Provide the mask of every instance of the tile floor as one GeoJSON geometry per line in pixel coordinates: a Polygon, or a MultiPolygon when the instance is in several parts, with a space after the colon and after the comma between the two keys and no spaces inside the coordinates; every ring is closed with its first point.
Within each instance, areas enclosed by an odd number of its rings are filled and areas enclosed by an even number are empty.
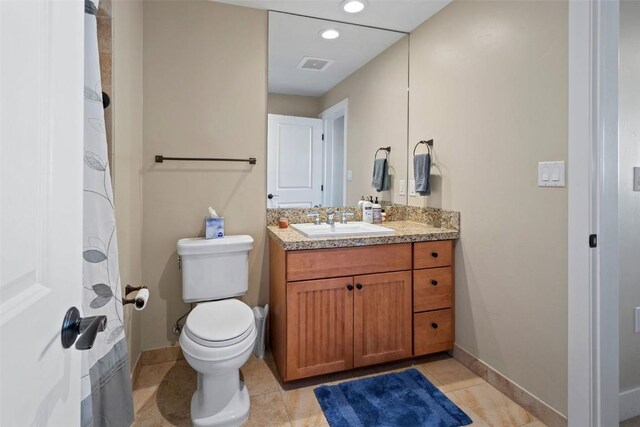
{"type": "MultiPolygon", "coordinates": [[[[421,371],[425,376],[473,419],[473,426],[510,427],[518,426],[541,427],[545,425],[454,359],[444,356],[437,356],[428,359],[326,376],[318,379],[309,379],[290,385],[281,386],[270,368],[273,364],[270,358],[263,360],[252,357],[241,370],[251,397],[251,411],[249,419],[245,426],[267,426],[312,427],[329,426],[313,392],[313,388],[320,384],[334,384],[351,378],[371,376],[386,372],[400,371],[412,366],[421,371]]],[[[196,386],[196,375],[184,359],[146,365],[142,367],[133,392],[136,415],[135,426],[190,426],[189,407],[191,396],[196,386]]]]}

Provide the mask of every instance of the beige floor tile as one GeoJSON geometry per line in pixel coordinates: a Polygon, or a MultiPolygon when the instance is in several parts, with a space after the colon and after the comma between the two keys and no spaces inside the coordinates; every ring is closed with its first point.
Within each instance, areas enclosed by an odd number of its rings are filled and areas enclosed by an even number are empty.
{"type": "Polygon", "coordinates": [[[284,391],[281,392],[289,418],[293,427],[305,427],[328,426],[326,419],[313,391],[317,386],[312,386],[294,390],[284,391]]]}
{"type": "Polygon", "coordinates": [[[146,388],[146,387],[159,385],[170,370],[175,365],[176,361],[172,361],[170,362],[166,362],[149,365],[143,365],[140,370],[140,373],[134,385],[134,389],[141,388],[146,388]]]}
{"type": "Polygon", "coordinates": [[[537,420],[532,423],[527,424],[521,427],[548,427],[544,423],[538,420],[537,420]]]}
{"type": "Polygon", "coordinates": [[[272,372],[263,359],[259,359],[252,355],[245,365],[241,369],[245,383],[249,392],[250,396],[254,396],[267,393],[279,391],[281,389],[272,372]]]}
{"type": "Polygon", "coordinates": [[[251,397],[251,401],[250,418],[242,427],[290,427],[291,425],[280,392],[273,392],[251,397]]]}
{"type": "Polygon", "coordinates": [[[478,414],[465,404],[462,400],[457,397],[452,393],[445,393],[445,395],[472,419],[472,426],[477,427],[492,427],[487,424],[484,421],[478,414]]]}
{"type": "Polygon", "coordinates": [[[436,379],[441,383],[437,386],[445,393],[481,384],[485,384],[484,380],[476,375],[459,362],[452,358],[418,365],[418,369],[436,379]]]}
{"type": "Polygon", "coordinates": [[[462,389],[453,392],[453,395],[459,399],[462,403],[479,415],[484,422],[494,427],[507,427],[520,426],[537,421],[534,417],[526,411],[490,385],[485,383],[462,389]]]}

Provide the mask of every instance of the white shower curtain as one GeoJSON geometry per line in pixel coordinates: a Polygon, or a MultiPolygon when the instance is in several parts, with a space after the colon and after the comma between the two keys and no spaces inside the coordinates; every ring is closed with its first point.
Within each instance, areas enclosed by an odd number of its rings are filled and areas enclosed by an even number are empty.
{"type": "Polygon", "coordinates": [[[81,416],[82,426],[129,426],[133,420],[133,408],[127,347],[124,333],[123,314],[113,198],[108,160],[99,61],[96,14],[99,0],[85,0],[85,15],[84,154],[83,286],[83,316],[107,315],[106,330],[98,334],[93,348],[82,352],[82,393],[81,416]]]}

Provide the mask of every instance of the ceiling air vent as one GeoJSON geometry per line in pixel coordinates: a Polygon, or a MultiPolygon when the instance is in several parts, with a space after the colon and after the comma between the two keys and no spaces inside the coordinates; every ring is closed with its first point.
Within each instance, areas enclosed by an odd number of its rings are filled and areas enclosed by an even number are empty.
{"type": "Polygon", "coordinates": [[[319,58],[307,57],[303,57],[297,67],[298,69],[318,71],[325,71],[334,61],[334,60],[319,58]]]}

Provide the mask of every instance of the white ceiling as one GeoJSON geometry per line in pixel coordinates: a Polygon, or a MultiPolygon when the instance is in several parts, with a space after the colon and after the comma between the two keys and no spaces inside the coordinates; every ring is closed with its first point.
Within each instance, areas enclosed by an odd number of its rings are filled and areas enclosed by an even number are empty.
{"type": "Polygon", "coordinates": [[[320,96],[392,45],[448,4],[452,0],[367,0],[367,6],[362,12],[355,14],[345,13],[340,4],[342,0],[215,0],[219,2],[285,13],[269,13],[269,92],[311,96],[320,96]],[[301,70],[296,68],[303,57],[313,57],[334,60],[332,64],[324,71],[301,70]],[[327,28],[338,29],[342,35],[336,40],[325,40],[318,36],[320,31],[327,28]],[[395,31],[386,31],[382,28],[395,31]]]}
{"type": "Polygon", "coordinates": [[[269,20],[269,92],[313,96],[321,96],[345,78],[402,38],[407,36],[403,33],[379,30],[348,24],[337,23],[311,18],[279,13],[270,13],[269,20]],[[311,57],[335,61],[323,71],[303,70],[296,68],[303,57],[311,57]],[[327,28],[337,29],[340,33],[340,38],[333,40],[322,39],[318,33],[327,28]]]}
{"type": "Polygon", "coordinates": [[[346,13],[340,6],[341,0],[216,0],[220,2],[261,9],[285,12],[321,18],[406,32],[410,32],[423,22],[432,16],[449,3],[452,0],[367,0],[367,6],[362,12],[355,14],[346,13]]]}

